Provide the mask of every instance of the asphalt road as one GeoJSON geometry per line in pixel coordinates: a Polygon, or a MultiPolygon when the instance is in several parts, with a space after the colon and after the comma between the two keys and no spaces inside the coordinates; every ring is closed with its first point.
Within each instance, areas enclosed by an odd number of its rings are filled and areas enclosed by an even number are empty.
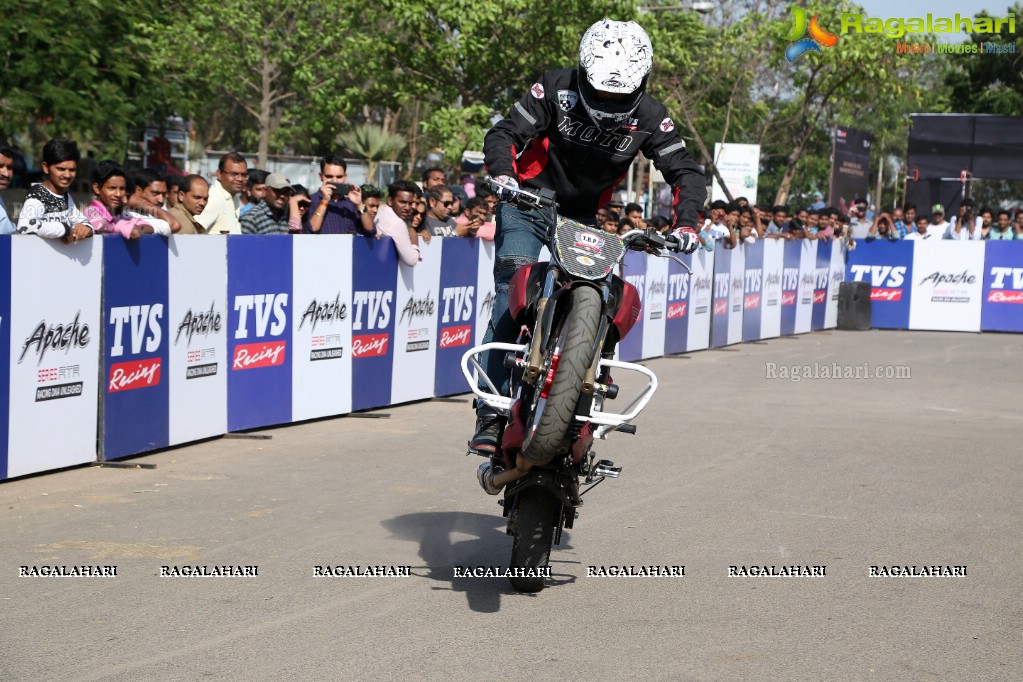
{"type": "Polygon", "coordinates": [[[467,400],[425,402],[388,409],[389,419],[347,417],[264,431],[271,440],[219,439],[131,460],[156,469],[79,468],[0,484],[0,630],[3,634],[0,680],[524,679],[611,680],[1023,680],[1023,504],[1020,457],[1023,336],[873,331],[821,333],[648,362],[661,378],[660,392],[640,419],[638,436],[617,436],[599,451],[624,466],[623,476],[590,492],[576,524],[553,554],[552,584],[539,595],[517,595],[503,578],[454,578],[455,566],[504,566],[511,546],[495,499],[482,494],[473,475],[479,459],[462,456],[473,421],[467,400]],[[783,379],[781,366],[816,364],[909,366],[910,379],[783,379]],[[685,565],[684,577],[587,577],[588,566],[685,565]],[[255,577],[159,577],[161,566],[259,566],[255,577]],[[117,577],[18,577],[22,567],[116,565],[117,577]],[[313,577],[317,566],[410,566],[410,577],[313,577]],[[814,577],[728,577],[730,567],[791,566],[823,566],[827,575],[814,577]],[[966,566],[958,577],[869,577],[871,566],[966,566]]]}

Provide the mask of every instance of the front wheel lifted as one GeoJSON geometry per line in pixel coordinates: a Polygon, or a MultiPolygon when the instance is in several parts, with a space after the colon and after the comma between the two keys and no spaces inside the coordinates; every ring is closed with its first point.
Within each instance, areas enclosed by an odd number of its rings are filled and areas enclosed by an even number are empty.
{"type": "MultiPolygon", "coordinates": [[[[554,528],[558,521],[556,514],[560,511],[561,502],[551,493],[540,487],[525,488],[517,495],[510,569],[533,569],[537,573],[546,573],[542,570],[548,566],[553,540],[554,528]]],[[[530,593],[539,592],[545,587],[546,578],[542,575],[534,576],[509,576],[510,583],[516,591],[530,593]]]]}

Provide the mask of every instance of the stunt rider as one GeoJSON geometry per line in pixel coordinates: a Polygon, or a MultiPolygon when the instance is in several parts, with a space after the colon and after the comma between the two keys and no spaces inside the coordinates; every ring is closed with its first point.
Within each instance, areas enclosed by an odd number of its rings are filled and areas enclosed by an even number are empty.
{"type": "MultiPolygon", "coordinates": [[[[496,182],[514,188],[554,190],[561,215],[590,224],[599,207],[603,207],[641,150],[673,188],[675,200],[674,230],[684,253],[692,253],[700,244],[695,227],[706,196],[705,176],[683,143],[666,108],[645,92],[652,61],[652,45],[646,32],[637,23],[602,19],[586,30],[580,45],[578,67],[550,71],[542,75],[510,113],[487,133],[484,144],[486,168],[496,182]]],[[[546,226],[538,210],[522,210],[510,203],[500,203],[497,210],[495,275],[496,301],[484,342],[514,342],[519,331],[508,310],[509,283],[516,269],[536,261],[546,238],[546,226]]],[[[504,419],[478,399],[476,432],[469,443],[469,451],[489,458],[497,453],[504,419]]],[[[503,364],[503,352],[488,352],[483,360],[484,369],[502,394],[507,394],[510,372],[503,364]]]]}

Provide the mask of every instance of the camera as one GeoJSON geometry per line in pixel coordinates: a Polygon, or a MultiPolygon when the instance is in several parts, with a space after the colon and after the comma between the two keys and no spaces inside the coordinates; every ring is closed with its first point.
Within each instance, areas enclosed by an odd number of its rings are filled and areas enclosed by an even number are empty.
{"type": "Polygon", "coordinates": [[[332,182],[328,183],[334,188],[334,195],[338,197],[346,197],[352,189],[352,185],[348,183],[342,183],[332,182]]]}

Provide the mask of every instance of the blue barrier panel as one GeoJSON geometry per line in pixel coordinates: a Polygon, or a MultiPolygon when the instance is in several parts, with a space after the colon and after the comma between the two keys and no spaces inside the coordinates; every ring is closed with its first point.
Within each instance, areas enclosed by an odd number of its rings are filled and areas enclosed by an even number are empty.
{"type": "Polygon", "coordinates": [[[857,240],[856,247],[849,254],[846,273],[846,281],[866,281],[872,284],[872,327],[879,328],[908,329],[909,323],[913,277],[913,262],[915,241],[904,241],[890,242],[883,240],[868,242],[857,240]]]}
{"type": "Polygon", "coordinates": [[[984,284],[981,323],[982,330],[1017,332],[1023,332],[1023,241],[990,241],[985,244],[984,284]]]}
{"type": "Polygon", "coordinates": [[[641,299],[644,310],[627,336],[619,344],[618,352],[619,358],[625,361],[634,361],[643,358],[643,332],[646,315],[646,301],[642,300],[646,293],[646,282],[647,254],[631,250],[626,253],[623,267],[624,279],[635,287],[641,299]]]}
{"type": "Polygon", "coordinates": [[[747,342],[761,339],[762,319],[762,312],[764,308],[764,268],[765,240],[759,239],[752,244],[743,244],[741,247],[745,252],[744,292],[742,332],[742,340],[747,342]]]}
{"type": "Polygon", "coordinates": [[[812,330],[821,330],[825,328],[831,270],[832,251],[834,247],[834,242],[830,240],[826,241],[818,240],[816,264],[814,283],[812,320],[811,325],[812,330]]]}
{"type": "Polygon", "coordinates": [[[393,243],[389,238],[373,239],[360,238],[354,241],[353,264],[352,370],[353,411],[390,405],[393,368],[396,290],[398,273],[398,262],[393,243]]]}
{"type": "Polygon", "coordinates": [[[466,392],[466,384],[460,369],[460,359],[476,338],[476,315],[480,241],[476,239],[444,239],[441,257],[439,315],[435,384],[435,395],[442,396],[466,392]]]}
{"type": "MultiPolygon", "coordinates": [[[[674,354],[683,353],[688,350],[688,341],[691,312],[691,298],[692,284],[691,277],[682,266],[670,260],[668,266],[667,301],[665,328],[665,354],[674,354]]],[[[693,259],[692,255],[680,256],[690,267],[693,259]]]]}
{"type": "Polygon", "coordinates": [[[801,256],[800,243],[786,241],[783,245],[784,254],[783,259],[782,282],[782,303],[780,333],[783,336],[795,334],[798,305],[799,281],[799,271],[801,256]]]}
{"type": "Polygon", "coordinates": [[[8,274],[0,275],[0,480],[7,479],[9,439],[8,425],[9,421],[10,377],[10,367],[12,359],[10,349],[10,309],[11,287],[11,235],[0,236],[0,272],[8,274]]]}
{"type": "Polygon", "coordinates": [[[102,458],[109,460],[164,447],[169,444],[168,299],[168,249],[164,239],[153,235],[137,240],[126,240],[118,236],[104,237],[103,262],[103,325],[104,369],[102,458]]]}
{"type": "Polygon", "coordinates": [[[292,298],[293,276],[293,238],[289,235],[242,235],[228,237],[228,327],[230,331],[228,349],[231,364],[228,374],[228,430],[233,431],[290,422],[292,418],[292,320],[294,308],[292,298]]]}
{"type": "Polygon", "coordinates": [[[710,347],[716,348],[728,345],[729,331],[731,285],[731,271],[733,251],[725,248],[715,248],[713,286],[713,307],[711,329],[710,347]]]}

